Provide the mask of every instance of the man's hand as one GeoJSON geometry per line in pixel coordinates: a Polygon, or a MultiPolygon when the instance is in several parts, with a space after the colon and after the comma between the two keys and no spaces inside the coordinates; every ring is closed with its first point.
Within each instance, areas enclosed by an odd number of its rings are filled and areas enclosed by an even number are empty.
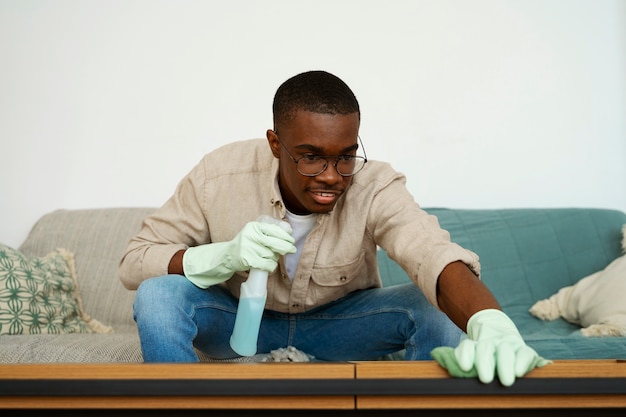
{"type": "Polygon", "coordinates": [[[434,359],[454,376],[477,376],[482,383],[492,383],[496,373],[503,386],[511,386],[515,381],[516,377],[521,377],[536,367],[541,367],[551,362],[539,356],[533,349],[526,345],[514,323],[505,313],[496,309],[486,309],[476,313],[467,321],[467,337],[453,350],[444,347],[435,349],[430,353],[434,359]]]}
{"type": "Polygon", "coordinates": [[[246,224],[232,241],[207,244],[187,249],[183,256],[183,268],[185,276],[193,283],[200,288],[206,288],[224,281],[231,277],[234,272],[245,271],[254,268],[270,272],[274,270],[277,266],[279,256],[288,253],[295,253],[294,239],[290,233],[291,229],[285,221],[282,225],[253,221],[246,224]]]}

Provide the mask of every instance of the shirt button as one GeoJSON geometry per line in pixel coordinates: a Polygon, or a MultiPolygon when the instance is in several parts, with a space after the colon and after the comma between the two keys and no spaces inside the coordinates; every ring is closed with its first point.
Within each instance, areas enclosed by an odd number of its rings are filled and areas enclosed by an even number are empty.
{"type": "Polygon", "coordinates": [[[341,276],[340,279],[341,282],[345,282],[347,279],[347,277],[345,276],[341,276]]]}

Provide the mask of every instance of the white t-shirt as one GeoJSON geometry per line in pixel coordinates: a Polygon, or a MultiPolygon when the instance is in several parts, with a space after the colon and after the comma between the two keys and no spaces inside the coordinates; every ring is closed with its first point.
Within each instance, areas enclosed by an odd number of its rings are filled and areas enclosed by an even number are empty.
{"type": "Polygon", "coordinates": [[[297,215],[287,211],[286,216],[288,222],[292,228],[292,235],[295,240],[295,245],[297,249],[296,253],[285,255],[285,260],[287,272],[290,279],[293,280],[306,238],[315,225],[316,223],[316,214],[301,215],[297,215]]]}

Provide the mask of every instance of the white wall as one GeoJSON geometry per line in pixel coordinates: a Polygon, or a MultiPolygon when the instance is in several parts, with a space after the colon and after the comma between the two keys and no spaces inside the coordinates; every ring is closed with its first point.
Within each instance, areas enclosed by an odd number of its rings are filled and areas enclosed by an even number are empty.
{"type": "Polygon", "coordinates": [[[126,206],[158,206],[170,195],[180,178],[208,151],[233,140],[262,136],[271,125],[271,102],[277,85],[292,75],[310,69],[326,69],[343,78],[354,89],[362,108],[362,136],[369,158],[389,160],[409,177],[408,186],[422,206],[485,207],[593,206],[626,210],[626,0],[385,0],[252,1],[60,0],[46,1],[0,0],[0,175],[3,190],[0,200],[0,242],[18,247],[38,217],[54,209],[126,206]]]}

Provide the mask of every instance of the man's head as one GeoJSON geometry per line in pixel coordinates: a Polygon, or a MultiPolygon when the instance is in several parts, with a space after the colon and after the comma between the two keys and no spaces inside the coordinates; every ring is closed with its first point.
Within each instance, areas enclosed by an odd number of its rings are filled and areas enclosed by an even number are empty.
{"type": "Polygon", "coordinates": [[[309,71],[297,75],[287,80],[277,89],[273,103],[274,130],[280,130],[280,125],[291,122],[298,111],[307,111],[315,113],[336,115],[341,114],[345,115],[355,113],[360,116],[360,111],[358,101],[348,85],[336,76],[324,71],[309,71]]]}
{"type": "MultiPolygon", "coordinates": [[[[339,197],[349,188],[352,178],[349,174],[351,157],[356,156],[359,145],[358,135],[360,120],[360,112],[358,102],[349,87],[338,77],[323,71],[312,71],[299,74],[287,80],[278,89],[273,102],[274,122],[274,130],[267,130],[267,138],[274,156],[280,160],[279,177],[279,184],[285,204],[290,211],[297,214],[326,213],[333,209],[339,197]],[[318,173],[301,169],[306,160],[322,160],[327,155],[328,166],[323,171],[318,173]]],[[[357,167],[362,164],[363,160],[356,160],[357,167]]]]}

